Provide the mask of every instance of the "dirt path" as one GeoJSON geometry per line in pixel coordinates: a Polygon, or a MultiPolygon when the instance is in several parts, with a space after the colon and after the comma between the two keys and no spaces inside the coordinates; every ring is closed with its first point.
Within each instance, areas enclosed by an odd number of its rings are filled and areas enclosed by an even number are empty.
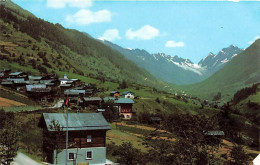
{"type": "MultiPolygon", "coordinates": [[[[157,129],[156,128],[147,126],[139,125],[130,125],[123,122],[118,122],[117,125],[119,125],[129,127],[137,128],[145,130],[153,131],[157,129]]],[[[167,133],[167,131],[159,129],[156,131],[163,133],[167,133]]],[[[115,121],[113,124],[116,125],[115,121]]]]}
{"type": "Polygon", "coordinates": [[[17,165],[43,165],[39,163],[30,158],[22,153],[18,153],[14,160],[15,161],[10,164],[17,165]]]}
{"type": "Polygon", "coordinates": [[[12,100],[0,97],[0,107],[4,107],[17,106],[24,106],[27,105],[13,100],[12,100]]]}

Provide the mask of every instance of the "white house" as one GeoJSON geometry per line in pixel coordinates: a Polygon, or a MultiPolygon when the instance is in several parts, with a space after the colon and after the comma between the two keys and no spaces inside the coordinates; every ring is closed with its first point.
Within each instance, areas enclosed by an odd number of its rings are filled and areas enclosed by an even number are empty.
{"type": "Polygon", "coordinates": [[[122,93],[122,96],[125,98],[129,98],[134,99],[134,93],[129,91],[126,91],[122,93]]]}

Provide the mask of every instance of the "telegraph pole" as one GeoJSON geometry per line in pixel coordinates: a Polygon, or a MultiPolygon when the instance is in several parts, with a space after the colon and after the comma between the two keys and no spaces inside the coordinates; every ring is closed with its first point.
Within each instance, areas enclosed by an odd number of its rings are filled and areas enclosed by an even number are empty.
{"type": "Polygon", "coordinates": [[[66,164],[67,165],[68,157],[69,156],[68,153],[68,109],[70,102],[69,98],[68,97],[67,95],[66,103],[67,107],[66,116],[66,162],[65,160],[66,164]]]}

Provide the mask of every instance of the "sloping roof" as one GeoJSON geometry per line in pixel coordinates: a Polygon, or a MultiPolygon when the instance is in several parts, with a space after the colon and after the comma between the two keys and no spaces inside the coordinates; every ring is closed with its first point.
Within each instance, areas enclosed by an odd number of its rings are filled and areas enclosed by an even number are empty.
{"type": "Polygon", "coordinates": [[[85,94],[85,90],[78,90],[73,89],[69,90],[65,90],[64,93],[65,95],[70,94],[85,94]]]}
{"type": "Polygon", "coordinates": [[[114,103],[121,104],[134,104],[134,101],[132,99],[128,98],[119,98],[116,100],[115,98],[114,103]]]}
{"type": "Polygon", "coordinates": [[[33,88],[29,91],[31,92],[40,93],[47,93],[51,91],[51,89],[47,88],[33,88]]]}
{"type": "Polygon", "coordinates": [[[135,93],[128,91],[126,91],[122,93],[122,95],[126,95],[130,93],[130,94],[134,94],[135,93]]]}
{"type": "Polygon", "coordinates": [[[14,76],[22,74],[24,72],[12,72],[14,73],[10,73],[9,76],[14,76]]]}
{"type": "Polygon", "coordinates": [[[23,78],[7,78],[8,81],[13,81],[20,82],[24,82],[26,80],[23,78]]]}
{"type": "Polygon", "coordinates": [[[29,76],[28,78],[31,80],[41,80],[42,77],[38,76],[29,76]]]}
{"type": "Polygon", "coordinates": [[[150,120],[153,121],[161,121],[163,120],[159,117],[150,117],[150,120]]]}
{"type": "MultiPolygon", "coordinates": [[[[102,114],[98,113],[69,113],[68,116],[68,129],[69,131],[88,130],[110,130],[111,128],[105,119],[102,114]]],[[[66,120],[67,118],[66,113],[43,113],[42,118],[44,119],[45,125],[48,129],[48,131],[54,131],[54,129],[51,129],[50,126],[54,126],[53,125],[52,121],[57,121],[64,132],[65,130],[66,132],[66,120]]]]}
{"type": "Polygon", "coordinates": [[[87,101],[101,101],[103,100],[99,97],[84,97],[84,100],[87,101]]]}
{"type": "Polygon", "coordinates": [[[213,136],[224,136],[225,135],[223,131],[208,131],[204,134],[208,135],[213,136]]]}
{"type": "Polygon", "coordinates": [[[40,83],[45,84],[51,83],[53,80],[40,80],[40,83]]]}
{"type": "Polygon", "coordinates": [[[135,103],[132,99],[128,98],[120,98],[116,99],[113,97],[105,97],[104,100],[106,102],[110,100],[114,101],[115,104],[134,104],[135,103]]]}
{"type": "Polygon", "coordinates": [[[60,87],[70,87],[72,85],[70,84],[61,84],[60,87]]]}
{"type": "Polygon", "coordinates": [[[30,91],[35,88],[46,88],[46,85],[44,84],[32,84],[30,85],[26,85],[26,90],[29,91],[30,91]]]}
{"type": "Polygon", "coordinates": [[[110,94],[120,93],[121,92],[115,91],[111,91],[110,94]]]}
{"type": "Polygon", "coordinates": [[[14,83],[11,81],[4,81],[0,83],[3,85],[10,85],[14,83]]]}

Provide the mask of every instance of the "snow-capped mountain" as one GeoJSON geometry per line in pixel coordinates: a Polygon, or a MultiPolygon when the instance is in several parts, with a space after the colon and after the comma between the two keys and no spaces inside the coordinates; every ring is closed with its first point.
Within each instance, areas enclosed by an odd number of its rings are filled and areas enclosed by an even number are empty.
{"type": "Polygon", "coordinates": [[[206,69],[197,64],[195,64],[188,59],[184,59],[180,57],[176,56],[173,56],[167,55],[163,53],[159,53],[151,55],[157,60],[159,60],[159,58],[161,63],[162,61],[168,63],[173,64],[182,69],[186,70],[191,71],[199,75],[200,76],[202,75],[204,70],[206,69]]]}
{"type": "Polygon", "coordinates": [[[144,50],[138,49],[123,48],[119,46],[108,41],[101,41],[105,44],[118,51],[122,54],[128,59],[132,61],[140,67],[145,69],[153,75],[158,78],[162,80],[170,83],[179,84],[189,84],[199,82],[205,79],[217,71],[221,68],[227,63],[232,60],[232,58],[243,51],[237,47],[232,45],[227,48],[222,49],[218,54],[209,53],[208,55],[197,64],[194,64],[191,60],[182,58],[177,56],[178,55],[173,56],[162,53],[151,54],[144,50]]]}
{"type": "Polygon", "coordinates": [[[231,60],[233,58],[239,54],[243,52],[243,50],[234,45],[230,45],[229,47],[223,49],[217,54],[209,53],[209,55],[207,56],[198,63],[201,67],[206,67],[208,71],[212,72],[216,72],[218,70],[231,60]]]}

